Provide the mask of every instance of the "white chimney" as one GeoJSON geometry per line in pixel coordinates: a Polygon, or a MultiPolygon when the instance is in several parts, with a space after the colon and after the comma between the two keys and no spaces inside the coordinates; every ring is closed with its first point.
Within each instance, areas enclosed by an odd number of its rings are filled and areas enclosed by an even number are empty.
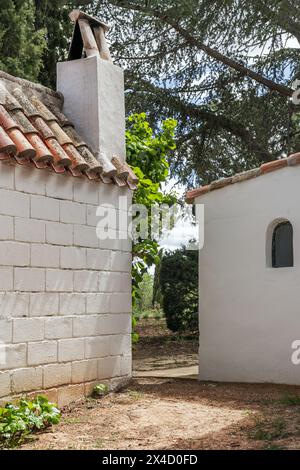
{"type": "Polygon", "coordinates": [[[98,20],[76,10],[69,15],[76,25],[70,52],[70,58],[81,57],[83,47],[88,57],[57,63],[57,90],[64,95],[64,106],[63,111],[74,124],[79,133],[91,147],[94,152],[106,153],[110,161],[115,154],[124,162],[126,158],[125,147],[125,111],[124,88],[124,73],[122,69],[111,62],[109,52],[105,40],[104,32],[109,28],[98,20]]]}

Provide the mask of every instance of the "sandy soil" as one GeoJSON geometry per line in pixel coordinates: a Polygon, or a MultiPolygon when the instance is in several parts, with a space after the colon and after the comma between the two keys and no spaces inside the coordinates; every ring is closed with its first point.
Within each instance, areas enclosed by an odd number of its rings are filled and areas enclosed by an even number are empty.
{"type": "MultiPolygon", "coordinates": [[[[216,449],[293,449],[300,448],[300,387],[265,385],[200,383],[194,380],[179,379],[134,378],[127,389],[107,396],[98,400],[88,399],[64,409],[61,423],[50,431],[38,436],[36,440],[24,446],[24,449],[216,449]]],[[[197,359],[197,340],[193,335],[180,339],[166,331],[162,322],[154,320],[141,325],[145,335],[134,351],[135,368],[148,371],[150,367],[167,368],[171,365],[193,365],[197,359]]]]}

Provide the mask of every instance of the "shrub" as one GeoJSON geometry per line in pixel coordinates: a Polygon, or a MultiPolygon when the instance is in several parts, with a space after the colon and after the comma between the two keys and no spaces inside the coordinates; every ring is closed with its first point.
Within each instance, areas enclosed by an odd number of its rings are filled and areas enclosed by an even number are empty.
{"type": "Polygon", "coordinates": [[[55,404],[49,402],[47,398],[43,396],[37,396],[32,402],[22,398],[17,404],[7,403],[4,408],[0,408],[0,448],[4,448],[15,447],[21,444],[32,433],[46,428],[54,424],[58,424],[61,416],[60,412],[55,404]]]}
{"type": "Polygon", "coordinates": [[[198,252],[187,250],[183,247],[173,252],[168,252],[162,257],[160,272],[160,281],[163,300],[163,308],[166,318],[168,328],[173,331],[197,330],[198,326],[198,252]]]}

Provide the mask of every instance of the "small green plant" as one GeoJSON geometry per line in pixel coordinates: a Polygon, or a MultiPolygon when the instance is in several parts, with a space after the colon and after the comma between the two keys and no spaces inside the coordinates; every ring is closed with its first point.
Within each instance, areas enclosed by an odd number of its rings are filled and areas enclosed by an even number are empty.
{"type": "Polygon", "coordinates": [[[250,433],[250,438],[257,440],[272,441],[276,439],[284,438],[286,435],[286,422],[280,417],[275,419],[269,423],[261,418],[256,418],[256,423],[253,429],[250,433]]]}
{"type": "Polygon", "coordinates": [[[107,384],[97,384],[93,389],[93,395],[96,397],[101,397],[107,395],[109,392],[109,388],[107,384]]]}
{"type": "Polygon", "coordinates": [[[280,399],[279,399],[277,403],[282,405],[295,406],[299,406],[300,404],[300,396],[296,395],[285,395],[280,399]]]}
{"type": "Polygon", "coordinates": [[[43,430],[52,425],[58,424],[60,420],[61,414],[56,405],[48,401],[47,397],[41,396],[37,396],[34,400],[30,401],[23,399],[16,403],[17,404],[8,403],[2,408],[0,408],[0,448],[8,448],[17,447],[30,437],[32,433],[43,430]]]}

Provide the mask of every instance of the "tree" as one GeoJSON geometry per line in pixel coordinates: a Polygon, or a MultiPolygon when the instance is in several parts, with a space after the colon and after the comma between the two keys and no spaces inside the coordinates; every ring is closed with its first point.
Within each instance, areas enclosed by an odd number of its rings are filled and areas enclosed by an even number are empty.
{"type": "Polygon", "coordinates": [[[190,251],[183,247],[173,252],[166,252],[162,258],[160,270],[160,279],[163,301],[163,308],[166,318],[168,328],[174,331],[196,330],[198,327],[198,251],[190,251]]]}
{"type": "Polygon", "coordinates": [[[76,7],[87,8],[87,5],[92,3],[91,1],[69,0],[35,0],[34,2],[36,7],[35,26],[38,31],[42,27],[46,32],[46,38],[47,46],[42,57],[43,63],[39,75],[39,81],[46,86],[55,89],[56,85],[56,65],[58,61],[62,61],[67,59],[68,51],[74,25],[73,26],[69,18],[69,13],[76,7]]]}
{"type": "Polygon", "coordinates": [[[127,98],[127,108],[134,113],[147,108],[150,123],[154,125],[167,115],[178,120],[176,157],[170,161],[172,174],[189,186],[251,168],[271,159],[279,158],[299,148],[299,121],[292,118],[293,108],[290,102],[291,84],[300,74],[300,51],[295,47],[300,36],[300,9],[289,0],[274,0],[268,3],[257,0],[184,0],[101,0],[93,3],[91,11],[114,25],[110,34],[113,56],[126,68],[127,98]],[[286,42],[292,38],[295,42],[286,47],[286,42]]]}
{"type": "Polygon", "coordinates": [[[45,32],[43,28],[35,29],[35,9],[34,2],[30,0],[0,0],[1,13],[0,20],[0,69],[14,75],[34,81],[38,80],[39,74],[43,64],[42,59],[44,51],[46,47],[45,32]]]}
{"type": "MultiPolygon", "coordinates": [[[[126,147],[127,161],[132,167],[139,179],[138,187],[133,196],[133,204],[141,204],[147,208],[149,216],[152,205],[166,204],[171,205],[176,202],[176,196],[173,194],[167,194],[162,191],[162,185],[168,177],[169,173],[169,166],[167,162],[167,157],[169,153],[175,150],[175,129],[177,122],[172,119],[168,119],[162,122],[160,130],[154,132],[147,120],[145,113],[130,115],[127,120],[126,141],[126,147]]],[[[133,300],[134,306],[139,295],[139,285],[142,281],[144,275],[147,271],[149,267],[159,261],[159,247],[158,240],[152,239],[149,232],[149,237],[145,239],[139,238],[133,246],[133,300]]],[[[151,222],[150,216],[148,220],[149,226],[151,222]]]]}

